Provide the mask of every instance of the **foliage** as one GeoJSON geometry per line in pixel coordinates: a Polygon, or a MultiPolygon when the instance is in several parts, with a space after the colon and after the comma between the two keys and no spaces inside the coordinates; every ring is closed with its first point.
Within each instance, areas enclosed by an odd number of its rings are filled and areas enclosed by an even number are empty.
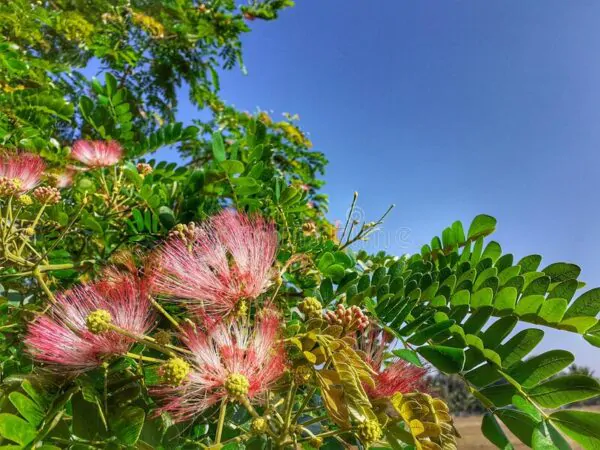
{"type": "Polygon", "coordinates": [[[599,381],[573,365],[574,356],[560,349],[529,356],[544,337],[543,327],[581,335],[592,347],[600,347],[599,288],[583,291],[578,265],[554,262],[541,269],[541,255],[531,255],[517,260],[488,237],[497,227],[494,217],[477,215],[467,230],[457,221],[417,254],[398,257],[352,251],[352,244],[378,229],[387,213],[374,222],[348,222],[339,231],[324,218],[328,200],[320,191],[325,161],[291,114],[278,121],[262,110],[253,114],[237,111],[219,98],[218,70],[242,61],[240,37],[253,19],[273,19],[293,2],[268,0],[237,7],[234,1],[197,2],[186,0],[14,2],[0,4],[0,138],[5,149],[0,166],[0,365],[2,397],[0,423],[3,448],[164,448],[305,447],[456,448],[459,435],[450,416],[457,401],[485,411],[481,432],[497,447],[512,448],[498,421],[532,448],[568,448],[564,435],[586,448],[599,448],[600,414],[560,408],[598,399],[599,381]],[[46,165],[40,188],[23,188],[21,175],[7,171],[22,152],[40,154],[46,165]],[[210,112],[210,119],[186,126],[174,120],[180,86],[188,86],[193,104],[210,112]],[[170,270],[206,284],[190,298],[165,293],[157,281],[170,270]],[[51,362],[51,350],[83,359],[85,348],[104,339],[113,346],[73,370],[66,359],[51,362]],[[150,305],[148,330],[128,329],[128,324],[137,323],[130,310],[114,311],[122,299],[150,305]],[[149,154],[163,147],[175,148],[191,160],[185,165],[154,161],[149,154]],[[426,370],[450,375],[451,398],[437,391],[435,381],[424,387],[426,370]],[[74,141],[80,137],[86,150],[112,148],[111,159],[101,154],[93,164],[78,155],[74,141]],[[206,351],[220,372],[213,374],[210,389],[198,375],[207,366],[196,361],[206,351]],[[209,300],[235,303],[222,317],[207,317],[209,300]],[[272,261],[268,244],[254,240],[273,229],[279,234],[276,256],[272,261]],[[166,249],[185,249],[170,267],[160,263],[166,249]],[[230,345],[202,346],[231,340],[245,356],[240,366],[230,345]],[[33,336],[51,321],[62,333],[33,336]],[[223,208],[239,211],[240,222],[222,217],[223,208]],[[280,372],[259,362],[283,361],[280,372]],[[87,310],[95,295],[103,298],[102,306],[87,310]],[[392,395],[380,395],[382,386],[397,386],[392,395]],[[240,344],[254,341],[253,354],[240,344]],[[179,398],[188,399],[181,417],[179,398]],[[261,326],[276,317],[277,327],[261,326]],[[119,289],[131,282],[136,292],[119,289]],[[61,336],[77,336],[66,345],[61,336]],[[95,68],[99,78],[85,75],[95,68]]]}
{"type": "MultiPolygon", "coordinates": [[[[437,373],[429,377],[428,382],[430,391],[446,402],[452,414],[459,415],[483,415],[486,411],[485,406],[475,397],[471,393],[468,386],[462,378],[455,374],[447,375],[443,373],[437,373]]],[[[551,377],[552,378],[570,375],[583,375],[597,379],[594,375],[592,370],[587,367],[573,364],[565,370],[551,377]]],[[[576,402],[566,406],[570,408],[584,406],[592,406],[600,404],[600,397],[596,397],[585,400],[581,402],[576,402]]]]}

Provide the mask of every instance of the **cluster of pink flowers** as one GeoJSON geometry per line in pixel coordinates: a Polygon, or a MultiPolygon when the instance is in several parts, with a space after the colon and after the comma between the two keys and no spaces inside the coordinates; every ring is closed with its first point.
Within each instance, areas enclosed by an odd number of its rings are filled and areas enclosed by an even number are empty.
{"type": "MultiPolygon", "coordinates": [[[[30,325],[25,342],[32,356],[52,368],[59,366],[78,372],[98,367],[109,358],[126,354],[137,339],[159,349],[160,341],[145,336],[157,324],[151,296],[158,295],[169,300],[180,302],[194,315],[196,322],[179,333],[178,339],[187,348],[161,347],[171,358],[162,365],[160,370],[166,385],[152,390],[163,401],[158,413],[167,412],[177,421],[188,420],[224,399],[245,402],[260,400],[286,370],[286,357],[281,336],[282,322],[279,314],[267,300],[256,314],[253,326],[233,312],[239,312],[241,304],[258,299],[270,287],[277,246],[277,234],[273,223],[258,216],[248,216],[233,210],[224,210],[200,225],[177,226],[161,246],[146,260],[143,271],[137,269],[134,258],[124,258],[120,270],[114,267],[106,269],[100,282],[85,284],[58,296],[49,313],[38,318],[30,325]]],[[[422,388],[425,370],[397,359],[386,365],[385,351],[391,339],[383,330],[371,324],[359,308],[341,306],[325,315],[326,320],[357,332],[360,338],[357,345],[375,372],[374,386],[365,384],[365,390],[372,399],[386,398],[397,392],[412,392],[422,388]]],[[[321,304],[315,300],[320,318],[321,304]]]]}
{"type": "MultiPolygon", "coordinates": [[[[39,184],[46,168],[46,164],[40,156],[30,153],[20,151],[13,153],[5,153],[0,156],[0,195],[24,193],[32,190],[39,184]]],[[[118,163],[123,155],[123,149],[117,141],[100,141],[78,140],[72,145],[71,157],[89,168],[107,167],[118,163]]],[[[74,176],[79,169],[70,166],[59,174],[52,177],[56,180],[54,184],[56,188],[66,188],[72,184],[74,176]]]]}
{"type": "Polygon", "coordinates": [[[425,384],[425,376],[428,370],[416,366],[398,358],[394,358],[386,364],[386,353],[394,337],[379,327],[372,326],[362,332],[358,341],[358,349],[366,354],[366,360],[376,373],[374,377],[374,385],[364,384],[364,388],[369,397],[373,399],[387,398],[397,393],[406,393],[424,390],[425,384]]]}
{"type": "Polygon", "coordinates": [[[187,330],[182,339],[193,354],[191,358],[191,370],[186,383],[179,386],[157,388],[154,393],[165,400],[160,412],[169,412],[175,421],[186,420],[220,401],[225,397],[238,394],[253,399],[257,398],[281,376],[285,368],[285,355],[280,337],[281,322],[277,313],[269,309],[261,311],[253,329],[236,321],[223,321],[218,323],[205,333],[192,329],[187,330]]]}
{"type": "Polygon", "coordinates": [[[154,262],[156,266],[153,275],[153,284],[155,292],[170,300],[183,302],[191,311],[207,320],[224,316],[235,310],[239,302],[245,300],[253,300],[266,291],[270,284],[277,245],[277,234],[273,223],[257,216],[249,217],[230,210],[225,210],[208,220],[204,225],[189,230],[188,237],[185,232],[173,235],[155,255],[154,262]]]}
{"type": "Polygon", "coordinates": [[[71,157],[76,160],[91,168],[108,167],[117,164],[123,156],[123,150],[119,143],[115,141],[83,140],[78,140],[73,144],[71,152],[71,157]]]}
{"type": "Polygon", "coordinates": [[[256,298],[267,289],[276,249],[276,233],[273,225],[258,217],[250,217],[231,210],[225,210],[202,225],[173,233],[156,254],[152,256],[143,276],[130,257],[123,261],[124,271],[111,266],[104,273],[101,282],[86,284],[60,295],[48,314],[40,317],[31,324],[25,341],[31,356],[51,367],[63,366],[72,371],[82,371],[95,368],[111,357],[126,354],[134,340],[118,330],[143,338],[154,327],[156,320],[150,296],[154,292],[166,293],[185,300],[191,310],[201,312],[196,318],[202,323],[179,334],[179,339],[187,346],[186,359],[172,358],[169,362],[175,385],[156,389],[156,394],[166,399],[162,411],[169,411],[176,420],[184,420],[198,414],[224,397],[257,399],[285,370],[285,356],[280,335],[281,319],[274,309],[266,307],[259,313],[253,327],[229,314],[240,300],[256,298]],[[89,319],[109,319],[110,325],[100,329],[103,322],[93,322],[89,319]]]}
{"type": "Polygon", "coordinates": [[[96,283],[82,285],[57,296],[56,301],[49,313],[38,318],[30,325],[25,342],[34,359],[48,364],[55,369],[59,366],[78,371],[91,369],[100,365],[110,356],[121,355],[128,351],[133,343],[132,339],[113,331],[95,334],[88,330],[86,320],[91,313],[100,310],[106,311],[110,314],[113,324],[135,335],[143,335],[153,328],[156,317],[148,298],[148,285],[132,276],[124,276],[116,283],[100,281],[96,283]]]}
{"type": "Polygon", "coordinates": [[[19,152],[14,154],[6,154],[0,157],[0,179],[11,182],[14,186],[16,191],[21,193],[30,191],[38,185],[46,166],[41,157],[33,154],[23,152],[19,152]]]}
{"type": "Polygon", "coordinates": [[[77,169],[72,166],[67,166],[64,170],[59,173],[52,176],[54,183],[53,183],[55,187],[61,189],[65,188],[70,187],[73,183],[74,178],[77,173],[77,169]]]}

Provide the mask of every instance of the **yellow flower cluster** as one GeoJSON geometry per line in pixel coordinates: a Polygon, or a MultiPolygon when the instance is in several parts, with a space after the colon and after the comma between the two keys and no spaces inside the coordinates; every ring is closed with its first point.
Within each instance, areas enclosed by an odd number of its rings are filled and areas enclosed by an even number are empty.
{"type": "Polygon", "coordinates": [[[99,309],[89,314],[86,319],[86,325],[89,331],[95,334],[99,334],[108,330],[112,321],[112,317],[109,311],[103,309],[99,309]]]}
{"type": "Polygon", "coordinates": [[[161,368],[161,375],[162,379],[165,383],[173,386],[177,386],[181,384],[187,377],[190,371],[190,366],[187,362],[180,358],[175,357],[168,360],[161,368]]]}
{"type": "Polygon", "coordinates": [[[232,398],[237,399],[244,396],[248,393],[249,387],[249,382],[247,378],[242,374],[232,373],[226,379],[224,385],[225,389],[232,398]]]}

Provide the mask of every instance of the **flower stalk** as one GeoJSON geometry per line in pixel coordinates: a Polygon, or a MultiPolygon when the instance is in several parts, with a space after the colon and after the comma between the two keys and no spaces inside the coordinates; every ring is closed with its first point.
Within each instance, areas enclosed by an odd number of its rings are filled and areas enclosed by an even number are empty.
{"type": "Polygon", "coordinates": [[[219,413],[219,416],[217,424],[217,427],[215,439],[215,443],[216,445],[220,444],[226,413],[228,398],[225,396],[221,402],[219,413]]]}

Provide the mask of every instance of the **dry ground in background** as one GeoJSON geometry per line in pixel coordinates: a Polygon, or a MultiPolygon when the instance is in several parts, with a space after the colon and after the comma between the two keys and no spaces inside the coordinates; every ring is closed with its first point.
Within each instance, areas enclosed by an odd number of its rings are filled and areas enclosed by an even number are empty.
{"type": "MultiPolygon", "coordinates": [[[[462,438],[458,440],[458,450],[464,450],[496,449],[496,447],[487,440],[483,435],[481,431],[481,416],[471,416],[469,417],[459,417],[455,418],[455,426],[461,434],[462,438]]],[[[521,450],[530,448],[523,444],[515,437],[502,425],[507,435],[516,449],[521,450]]],[[[572,450],[579,450],[583,448],[571,440],[569,440],[572,450]]],[[[588,408],[575,408],[600,412],[600,407],[592,407],[588,408]]]]}

